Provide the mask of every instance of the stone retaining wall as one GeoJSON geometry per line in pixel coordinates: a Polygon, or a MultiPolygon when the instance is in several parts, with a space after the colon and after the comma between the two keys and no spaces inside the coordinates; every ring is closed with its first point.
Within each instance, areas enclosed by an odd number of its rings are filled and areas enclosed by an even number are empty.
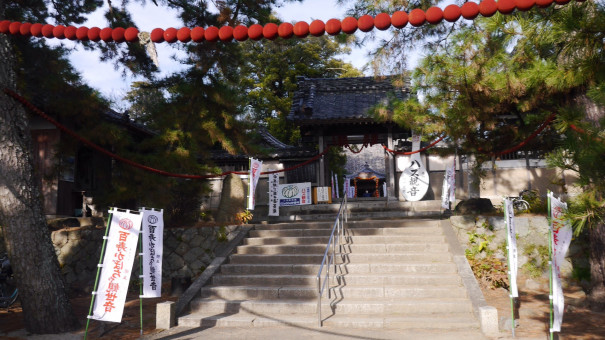
{"type": "MultiPolygon", "coordinates": [[[[201,273],[215,257],[215,252],[235,236],[239,226],[227,226],[223,227],[208,227],[168,228],[164,230],[163,266],[162,270],[163,282],[169,282],[171,278],[179,276],[195,277],[201,273]]],[[[81,219],[71,218],[68,225],[81,224],[81,227],[72,227],[51,232],[51,237],[66,283],[71,289],[82,290],[89,292],[93,289],[105,231],[105,226],[99,223],[104,221],[92,221],[88,219],[81,219]]],[[[131,280],[137,280],[139,271],[139,261],[137,256],[134,262],[131,280]]],[[[4,243],[0,227],[0,251],[4,252],[4,243]]]]}
{"type": "MultiPolygon", "coordinates": [[[[519,216],[514,218],[517,237],[519,277],[523,277],[524,282],[519,282],[521,287],[534,288],[540,287],[548,289],[548,270],[537,272],[541,268],[548,268],[548,222],[545,216],[519,216]],[[543,255],[546,250],[546,257],[543,255]]],[[[473,248],[470,240],[472,233],[480,241],[486,239],[480,235],[494,238],[487,243],[487,247],[493,251],[495,257],[506,263],[506,228],[503,216],[477,216],[466,215],[462,216],[451,216],[450,221],[461,245],[467,249],[473,248]]],[[[567,255],[565,263],[561,266],[561,274],[566,284],[585,284],[574,280],[574,271],[588,270],[590,266],[588,262],[587,251],[588,244],[575,239],[571,245],[567,255]]]]}

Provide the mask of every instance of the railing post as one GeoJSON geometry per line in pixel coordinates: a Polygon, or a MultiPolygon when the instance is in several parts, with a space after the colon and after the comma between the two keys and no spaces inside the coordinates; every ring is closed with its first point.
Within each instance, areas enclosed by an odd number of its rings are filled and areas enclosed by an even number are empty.
{"type": "Polygon", "coordinates": [[[318,327],[320,327],[322,326],[321,317],[321,280],[319,275],[317,278],[318,297],[318,327]]]}

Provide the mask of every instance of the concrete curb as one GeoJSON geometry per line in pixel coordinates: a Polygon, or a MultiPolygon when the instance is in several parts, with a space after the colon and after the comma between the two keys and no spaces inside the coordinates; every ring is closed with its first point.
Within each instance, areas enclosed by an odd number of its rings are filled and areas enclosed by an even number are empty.
{"type": "Polygon", "coordinates": [[[156,325],[161,325],[163,330],[168,326],[174,326],[175,322],[165,321],[168,320],[175,320],[184,311],[194,297],[195,298],[199,293],[201,289],[219,269],[222,264],[226,261],[228,257],[233,251],[243,240],[254,227],[254,225],[250,226],[240,226],[237,235],[226,244],[223,247],[217,248],[215,259],[211,263],[193,283],[187,289],[179,298],[173,308],[162,306],[158,306],[156,318],[156,325]]]}
{"type": "Polygon", "coordinates": [[[445,220],[441,220],[439,224],[445,236],[455,263],[473,306],[473,310],[480,323],[481,331],[487,336],[494,336],[499,334],[498,316],[498,312],[496,308],[488,305],[479,286],[467,260],[462,247],[461,247],[452,227],[449,219],[445,220]]]}

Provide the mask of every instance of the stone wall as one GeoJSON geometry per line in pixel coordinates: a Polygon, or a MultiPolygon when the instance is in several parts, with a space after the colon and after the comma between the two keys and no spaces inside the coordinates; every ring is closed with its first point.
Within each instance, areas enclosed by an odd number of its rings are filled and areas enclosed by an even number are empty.
{"type": "MultiPolygon", "coordinates": [[[[169,282],[172,277],[194,277],[200,274],[214,258],[217,251],[237,234],[238,226],[227,226],[223,227],[206,227],[168,228],[164,230],[163,267],[163,282],[169,282]]],[[[51,232],[51,238],[67,285],[72,289],[90,292],[94,287],[94,282],[100,257],[106,227],[101,223],[90,223],[90,219],[82,219],[70,218],[83,226],[67,228],[51,232]]],[[[138,254],[134,261],[131,280],[136,280],[139,272],[139,262],[138,254]]],[[[4,241],[0,229],[0,251],[4,252],[4,241]]],[[[69,224],[74,225],[73,220],[69,224]]]]}
{"type": "MultiPolygon", "coordinates": [[[[518,283],[521,288],[541,288],[548,289],[548,222],[545,216],[521,216],[515,217],[515,227],[517,236],[519,279],[518,283]]],[[[473,246],[470,241],[472,236],[479,242],[489,239],[486,246],[493,251],[495,257],[506,263],[506,228],[503,216],[477,216],[465,215],[450,217],[450,221],[460,243],[464,248],[469,249],[473,246]]],[[[589,269],[587,244],[581,239],[575,239],[572,243],[568,252],[565,263],[561,267],[561,275],[564,279],[565,284],[579,284],[583,285],[587,282],[580,282],[575,279],[574,272],[579,272],[589,269]]]]}

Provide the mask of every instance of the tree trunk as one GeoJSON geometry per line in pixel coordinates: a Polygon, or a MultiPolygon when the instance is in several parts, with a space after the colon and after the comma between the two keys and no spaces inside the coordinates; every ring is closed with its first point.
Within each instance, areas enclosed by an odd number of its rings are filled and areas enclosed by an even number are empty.
{"type": "MultiPolygon", "coordinates": [[[[74,330],[78,324],[65,290],[65,286],[46,222],[42,206],[40,187],[34,176],[31,133],[29,127],[27,114],[22,106],[3,92],[4,88],[15,89],[15,60],[11,46],[6,35],[0,33],[0,110],[0,223],[3,227],[5,241],[19,292],[25,320],[25,326],[28,332],[36,334],[56,333],[74,330]]],[[[0,1],[0,18],[2,14],[2,1],[0,1]]]]}
{"type": "Polygon", "coordinates": [[[591,279],[591,290],[588,296],[589,303],[592,309],[601,311],[605,310],[605,223],[601,223],[589,229],[590,245],[590,257],[591,279]]]}

